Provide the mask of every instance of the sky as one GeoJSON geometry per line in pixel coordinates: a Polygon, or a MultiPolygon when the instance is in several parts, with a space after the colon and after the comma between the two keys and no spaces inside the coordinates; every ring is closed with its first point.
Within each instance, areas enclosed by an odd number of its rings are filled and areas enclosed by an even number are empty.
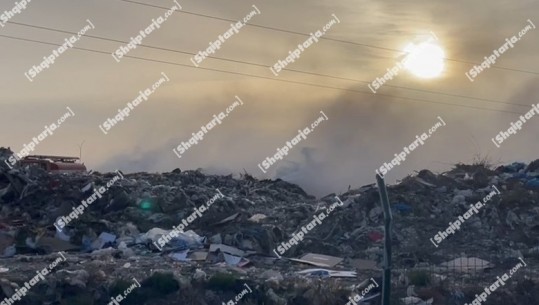
{"type": "MultiPolygon", "coordinates": [[[[539,103],[539,56],[539,30],[531,29],[511,48],[497,58],[495,64],[470,81],[465,74],[527,26],[539,24],[539,4],[535,1],[374,1],[352,0],[240,1],[135,0],[131,1],[33,0],[0,29],[0,91],[0,144],[17,152],[70,109],[74,114],[35,147],[33,154],[80,156],[89,169],[101,171],[148,172],[199,169],[211,174],[238,174],[246,172],[259,179],[278,178],[298,184],[311,194],[322,196],[375,182],[375,171],[442,119],[445,124],[385,175],[387,183],[393,183],[424,168],[438,173],[448,170],[456,163],[469,163],[486,158],[494,165],[537,160],[539,113],[497,147],[491,140],[539,103]],[[424,79],[402,70],[373,94],[367,85],[382,76],[406,55],[402,51],[407,44],[424,42],[432,34],[445,54],[442,73],[436,77],[424,79]],[[208,58],[195,67],[189,54],[201,52],[231,28],[231,20],[241,20],[256,8],[257,12],[244,26],[223,42],[213,56],[227,60],[208,58]],[[182,7],[142,40],[141,44],[118,62],[110,55],[178,3],[182,7]],[[91,23],[92,28],[31,81],[24,75],[72,35],[91,23]],[[298,58],[276,76],[268,69],[329,22],[339,19],[321,38],[303,50],[298,58]],[[164,76],[168,78],[152,95],[132,109],[128,116],[105,133],[98,127],[164,76]],[[236,101],[236,96],[244,102],[179,157],[172,151],[236,101]],[[288,155],[262,172],[260,164],[321,116],[321,112],[328,118],[288,150],[288,155]]],[[[11,10],[20,2],[0,0],[0,12],[11,10]]]]}

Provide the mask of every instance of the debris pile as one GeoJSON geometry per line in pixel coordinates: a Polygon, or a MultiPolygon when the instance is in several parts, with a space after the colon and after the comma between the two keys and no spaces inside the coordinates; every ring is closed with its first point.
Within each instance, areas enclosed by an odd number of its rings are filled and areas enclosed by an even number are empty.
{"type": "MultiPolygon", "coordinates": [[[[206,175],[199,171],[175,171],[160,174],[138,173],[52,173],[33,167],[11,169],[2,165],[12,152],[0,147],[0,254],[4,268],[0,268],[0,287],[4,297],[12,296],[17,288],[61,253],[67,258],[38,285],[27,298],[50,304],[77,304],[83,300],[93,300],[89,304],[105,303],[133,278],[139,279],[142,286],[129,297],[132,303],[173,304],[174,300],[182,299],[187,304],[220,304],[234,297],[246,283],[254,289],[241,302],[273,304],[346,304],[350,297],[364,289],[365,279],[380,283],[384,233],[383,214],[376,185],[368,185],[338,195],[334,194],[318,199],[307,194],[299,187],[281,180],[258,180],[246,173],[239,177],[206,175]],[[281,243],[292,243],[283,255],[276,251],[281,243]],[[316,222],[312,218],[325,214],[316,222]]],[[[396,303],[449,304],[457,301],[471,302],[474,298],[465,283],[456,284],[456,279],[466,278],[476,284],[493,282],[498,274],[511,269],[521,259],[526,261],[526,282],[514,281],[520,285],[536,286],[538,282],[539,234],[539,159],[529,164],[515,163],[493,169],[480,164],[470,165],[458,164],[449,172],[438,174],[423,170],[387,188],[393,212],[393,284],[405,288],[395,290],[396,303]],[[410,273],[428,270],[427,280],[410,273]],[[471,205],[483,202],[473,215],[468,215],[471,205]],[[419,287],[425,281],[422,289],[410,290],[412,283],[419,287]],[[454,287],[441,289],[451,279],[454,287]]],[[[380,287],[374,287],[362,299],[364,303],[379,304],[380,287]]]]}

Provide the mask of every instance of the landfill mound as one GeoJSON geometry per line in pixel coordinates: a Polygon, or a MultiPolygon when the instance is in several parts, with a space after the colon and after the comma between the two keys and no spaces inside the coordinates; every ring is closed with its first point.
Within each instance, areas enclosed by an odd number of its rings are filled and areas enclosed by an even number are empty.
{"type": "MultiPolygon", "coordinates": [[[[313,304],[353,304],[355,295],[362,295],[357,304],[380,304],[384,247],[384,217],[377,186],[373,184],[318,199],[309,195],[296,185],[280,180],[258,180],[246,173],[239,177],[207,175],[199,171],[174,170],[168,173],[52,173],[36,167],[9,168],[4,161],[13,154],[9,149],[0,148],[0,299],[15,298],[27,282],[35,279],[37,271],[59,262],[20,298],[20,304],[140,304],[313,304]],[[135,280],[139,285],[123,298],[118,298],[135,280]]],[[[526,263],[506,285],[488,297],[489,304],[539,304],[539,159],[529,164],[517,163],[493,168],[484,164],[458,164],[450,171],[437,175],[425,169],[388,188],[393,218],[392,243],[392,304],[468,304],[499,276],[521,262],[526,263]],[[485,203],[471,217],[461,218],[478,202],[485,203]],[[447,229],[458,219],[462,220],[458,229],[447,229]]]]}

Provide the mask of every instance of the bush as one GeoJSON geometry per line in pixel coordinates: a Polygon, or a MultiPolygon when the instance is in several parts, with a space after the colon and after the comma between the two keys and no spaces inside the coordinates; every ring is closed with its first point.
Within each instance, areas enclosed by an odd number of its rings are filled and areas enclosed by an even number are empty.
{"type": "Polygon", "coordinates": [[[431,283],[431,279],[429,274],[425,271],[412,271],[410,272],[409,272],[408,276],[410,280],[410,284],[417,286],[426,286],[431,283]]]}

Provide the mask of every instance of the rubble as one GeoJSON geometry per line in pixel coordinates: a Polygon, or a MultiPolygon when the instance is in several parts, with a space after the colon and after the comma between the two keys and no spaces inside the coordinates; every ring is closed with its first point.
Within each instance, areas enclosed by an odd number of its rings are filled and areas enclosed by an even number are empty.
{"type": "MultiPolygon", "coordinates": [[[[4,258],[0,287],[7,296],[12,283],[22,283],[44,264],[48,257],[59,251],[69,252],[68,260],[28,297],[51,304],[70,295],[105,303],[106,297],[117,294],[111,287],[134,277],[141,280],[142,287],[132,294],[139,300],[161,300],[163,305],[181,298],[188,304],[198,304],[195,300],[204,299],[207,304],[219,304],[238,293],[232,288],[241,281],[257,288],[245,300],[269,304],[344,304],[358,283],[381,274],[383,230],[383,214],[375,185],[367,185],[338,195],[344,204],[300,242],[287,251],[287,258],[276,257],[272,250],[318,214],[334,204],[335,193],[319,199],[307,194],[299,187],[281,180],[258,180],[247,174],[238,177],[206,175],[199,171],[180,171],[158,174],[140,173],[126,174],[84,212],[60,231],[54,225],[59,217],[68,214],[96,189],[105,185],[116,173],[51,173],[32,167],[10,169],[0,164],[0,253],[4,258]],[[224,194],[182,233],[169,234],[180,222],[215,195],[217,188],[224,194]],[[170,234],[173,238],[162,248],[156,247],[160,238],[170,234]],[[169,287],[159,297],[146,287],[169,287]]],[[[462,282],[478,285],[492,281],[492,275],[507,271],[520,256],[527,261],[526,275],[537,284],[539,251],[539,159],[529,164],[515,163],[493,169],[480,165],[458,164],[450,171],[438,174],[423,170],[387,188],[394,215],[393,246],[394,285],[424,282],[428,285],[459,283],[455,291],[440,292],[433,287],[424,295],[408,296],[405,290],[395,292],[403,302],[443,304],[441,300],[473,297],[462,282]],[[428,240],[490,192],[495,185],[502,193],[491,199],[479,213],[466,221],[460,230],[435,247],[428,240]],[[431,271],[427,279],[415,272],[431,271]]],[[[363,301],[374,305],[380,299],[375,292],[363,301]]],[[[8,149],[0,149],[0,163],[11,154],[8,149]]]]}

